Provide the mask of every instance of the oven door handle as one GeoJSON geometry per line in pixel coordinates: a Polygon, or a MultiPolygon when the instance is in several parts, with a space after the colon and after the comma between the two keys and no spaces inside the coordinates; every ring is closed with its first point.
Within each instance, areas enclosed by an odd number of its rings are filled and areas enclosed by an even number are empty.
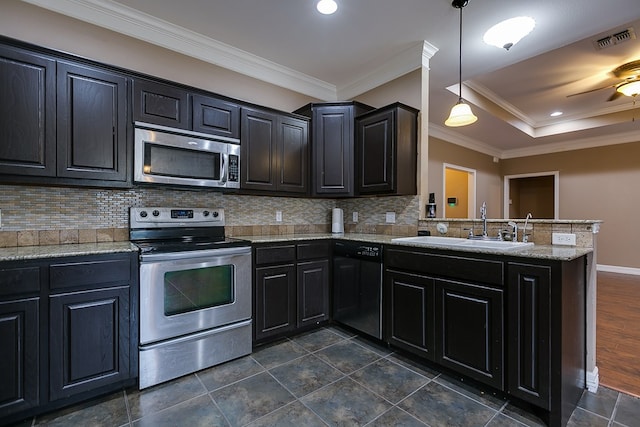
{"type": "Polygon", "coordinates": [[[215,249],[203,250],[187,251],[166,253],[148,254],[142,254],[140,257],[141,262],[153,262],[188,259],[205,258],[251,254],[251,246],[242,246],[240,247],[236,247],[215,249]]]}

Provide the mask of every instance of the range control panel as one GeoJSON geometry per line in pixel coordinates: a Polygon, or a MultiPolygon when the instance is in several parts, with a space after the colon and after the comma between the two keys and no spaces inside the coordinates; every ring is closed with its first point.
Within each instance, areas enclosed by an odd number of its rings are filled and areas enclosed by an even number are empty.
{"type": "Polygon", "coordinates": [[[212,208],[182,208],[160,207],[150,207],[136,208],[132,207],[130,210],[130,228],[136,229],[141,228],[178,227],[224,226],[224,210],[212,208]]]}

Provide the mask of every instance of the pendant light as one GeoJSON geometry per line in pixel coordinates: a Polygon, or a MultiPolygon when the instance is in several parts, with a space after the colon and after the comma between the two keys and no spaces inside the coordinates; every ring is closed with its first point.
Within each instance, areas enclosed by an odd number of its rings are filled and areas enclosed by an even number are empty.
{"type": "Polygon", "coordinates": [[[472,112],[470,106],[463,101],[462,96],[462,9],[468,4],[468,0],[453,0],[452,7],[460,9],[459,41],[459,98],[457,103],[452,108],[449,116],[445,123],[446,126],[453,127],[465,126],[473,123],[477,121],[477,117],[472,112]]]}

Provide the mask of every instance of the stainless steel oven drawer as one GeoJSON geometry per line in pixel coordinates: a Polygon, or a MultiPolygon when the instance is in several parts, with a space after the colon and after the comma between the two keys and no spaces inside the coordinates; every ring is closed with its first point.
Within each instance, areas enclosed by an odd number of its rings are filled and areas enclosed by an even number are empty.
{"type": "Polygon", "coordinates": [[[142,389],[246,355],[251,353],[252,349],[251,335],[251,319],[245,321],[158,343],[139,347],[139,388],[142,389]]]}

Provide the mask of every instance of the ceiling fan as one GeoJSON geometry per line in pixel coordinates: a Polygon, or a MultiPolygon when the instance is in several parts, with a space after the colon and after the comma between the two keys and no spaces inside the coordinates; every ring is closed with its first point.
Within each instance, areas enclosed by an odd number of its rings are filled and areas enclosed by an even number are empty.
{"type": "Polygon", "coordinates": [[[607,99],[607,102],[615,100],[622,96],[630,96],[634,97],[640,94],[640,59],[623,64],[611,71],[611,74],[622,81],[615,84],[597,88],[581,92],[568,95],[567,97],[570,97],[590,93],[604,89],[611,88],[615,88],[615,92],[607,99]]]}

